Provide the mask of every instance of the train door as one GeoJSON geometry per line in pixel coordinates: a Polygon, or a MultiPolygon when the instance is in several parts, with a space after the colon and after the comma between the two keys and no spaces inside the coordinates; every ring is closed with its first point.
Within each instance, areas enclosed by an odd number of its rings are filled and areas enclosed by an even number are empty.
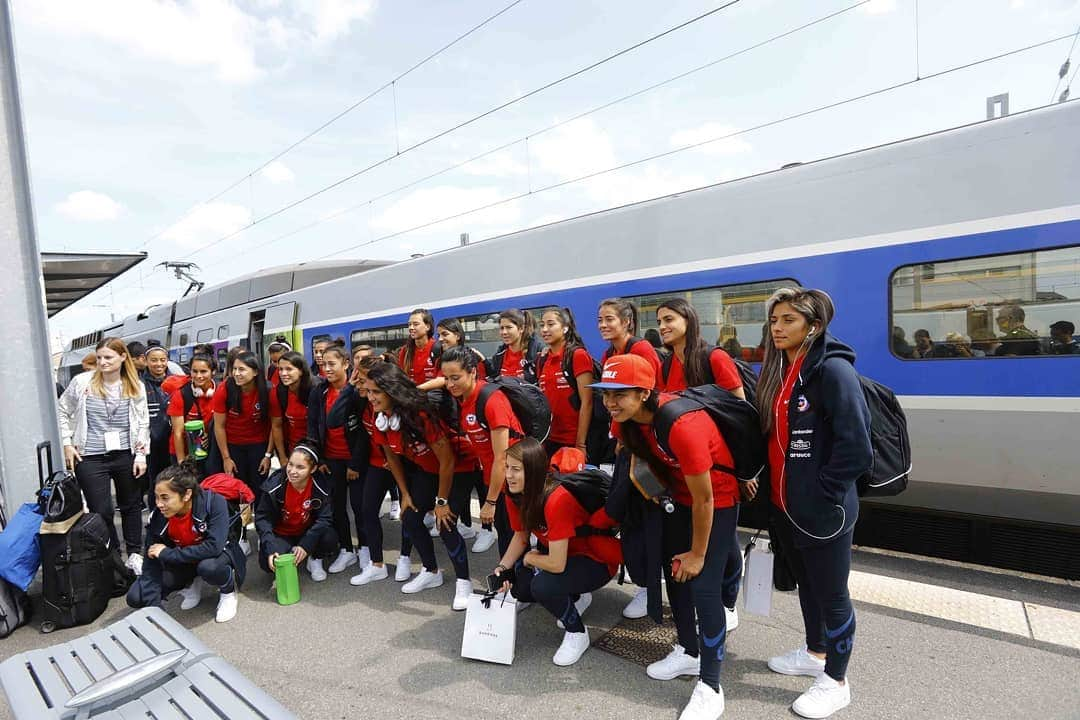
{"type": "Polygon", "coordinates": [[[251,350],[262,363],[265,363],[263,332],[266,312],[265,310],[260,310],[251,313],[248,334],[248,349],[251,350]]]}
{"type": "MultiPolygon", "coordinates": [[[[265,345],[268,346],[280,338],[289,343],[291,347],[300,350],[299,339],[295,336],[296,306],[295,301],[272,306],[266,309],[263,325],[263,332],[266,339],[265,345]]],[[[265,362],[269,359],[260,355],[260,359],[265,362]]]]}

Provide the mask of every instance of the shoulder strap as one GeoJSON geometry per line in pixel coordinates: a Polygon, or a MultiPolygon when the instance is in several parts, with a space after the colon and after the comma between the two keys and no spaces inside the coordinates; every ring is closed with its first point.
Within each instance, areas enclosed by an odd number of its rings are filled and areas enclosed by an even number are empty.
{"type": "Polygon", "coordinates": [[[488,382],[479,390],[476,407],[477,411],[477,422],[486,430],[490,429],[487,423],[485,412],[488,399],[500,388],[493,382],[488,382]]]}
{"type": "MultiPolygon", "coordinates": [[[[692,399],[680,396],[662,405],[654,415],[653,426],[657,441],[662,450],[673,458],[675,454],[671,451],[669,442],[671,429],[677,420],[687,413],[698,410],[707,410],[706,406],[692,399]]],[[[715,464],[711,468],[735,476],[735,468],[720,464],[715,464]]]]}
{"type": "Polygon", "coordinates": [[[704,370],[706,374],[707,384],[714,384],[716,380],[712,367],[712,358],[714,357],[714,353],[719,352],[725,352],[722,348],[713,346],[706,354],[706,361],[704,370]]]}
{"type": "Polygon", "coordinates": [[[277,398],[282,414],[286,413],[288,402],[288,388],[282,383],[276,384],[276,390],[277,398]]]}
{"type": "Polygon", "coordinates": [[[666,386],[671,369],[674,357],[674,351],[663,358],[661,365],[662,378],[666,386]]]}
{"type": "Polygon", "coordinates": [[[198,405],[200,414],[201,414],[201,404],[198,403],[198,399],[194,395],[192,385],[190,382],[181,387],[181,393],[183,400],[185,420],[193,405],[198,405]]]}

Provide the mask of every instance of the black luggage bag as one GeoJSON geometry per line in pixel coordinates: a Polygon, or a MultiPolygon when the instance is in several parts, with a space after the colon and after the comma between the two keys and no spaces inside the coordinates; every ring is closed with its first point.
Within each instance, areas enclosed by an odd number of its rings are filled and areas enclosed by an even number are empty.
{"type": "Polygon", "coordinates": [[[114,592],[116,563],[115,552],[110,546],[110,535],[104,519],[96,513],[83,513],[71,520],[66,532],[43,533],[39,537],[42,561],[42,582],[43,598],[41,631],[46,633],[59,628],[66,628],[93,622],[103,613],[114,592]]]}

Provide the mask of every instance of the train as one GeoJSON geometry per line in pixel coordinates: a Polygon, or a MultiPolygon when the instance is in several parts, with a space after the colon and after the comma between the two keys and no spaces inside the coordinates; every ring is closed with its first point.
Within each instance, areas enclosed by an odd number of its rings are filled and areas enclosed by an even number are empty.
{"type": "Polygon", "coordinates": [[[893,388],[907,413],[914,465],[908,490],[895,498],[864,500],[855,543],[1072,579],[1080,578],[1080,484],[1073,450],[1080,426],[1080,354],[1075,353],[1080,311],[1080,104],[1070,102],[950,129],[561,221],[396,263],[355,261],[269,270],[212,288],[78,338],[67,347],[61,366],[76,369],[80,359],[103,336],[162,341],[182,364],[196,342],[214,341],[220,352],[242,344],[265,357],[266,338],[281,333],[310,358],[314,341],[331,336],[389,351],[406,342],[406,317],[415,307],[462,320],[470,343],[488,355],[497,347],[497,312],[507,308],[570,307],[589,349],[598,356],[604,348],[594,321],[598,303],[610,296],[633,298],[642,309],[642,328],[655,327],[658,301],[679,294],[696,305],[705,336],[752,360],[763,339],[764,301],[778,287],[800,285],[828,290],[839,309],[829,330],[855,348],[857,371],[893,388]],[[1032,338],[1024,354],[1001,354],[1002,336],[1032,338]],[[912,352],[918,337],[936,351],[912,352]]]}

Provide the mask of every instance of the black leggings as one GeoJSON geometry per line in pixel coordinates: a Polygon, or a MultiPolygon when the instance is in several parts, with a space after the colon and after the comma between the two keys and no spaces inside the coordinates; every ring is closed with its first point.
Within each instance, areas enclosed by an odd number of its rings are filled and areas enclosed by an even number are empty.
{"type": "Polygon", "coordinates": [[[675,582],[671,573],[671,559],[674,555],[688,551],[692,544],[692,515],[690,507],[675,504],[675,512],[663,516],[663,569],[670,603],[680,645],[691,656],[699,655],[701,659],[700,681],[718,691],[726,636],[725,595],[730,595],[730,589],[725,591],[726,569],[729,562],[729,550],[734,541],[738,507],[715,508],[703,569],[700,574],[689,582],[675,582]]]}
{"type": "MultiPolygon", "coordinates": [[[[433,541],[428,530],[423,521],[426,514],[434,509],[439,480],[437,475],[422,470],[416,467],[409,467],[406,476],[410,495],[416,509],[405,510],[401,521],[420,555],[424,568],[434,573],[438,568],[433,541]]],[[[455,524],[448,530],[440,528],[440,535],[454,568],[457,579],[469,579],[468,550],[455,524]]]]}
{"type": "Polygon", "coordinates": [[[350,482],[347,478],[348,460],[342,459],[326,458],[325,463],[329,471],[330,482],[332,487],[331,495],[333,523],[341,548],[348,551],[354,551],[352,531],[349,523],[348,510],[351,502],[360,548],[366,546],[367,542],[363,519],[363,483],[361,478],[350,482]]]}
{"type": "Polygon", "coordinates": [[[613,576],[606,565],[584,556],[569,556],[563,573],[549,573],[524,566],[519,560],[515,567],[515,582],[512,589],[513,597],[522,602],[538,602],[557,619],[561,620],[566,631],[576,633],[585,632],[585,626],[574,604],[583,593],[595,591],[607,584],[613,576]]]}
{"type": "MultiPolygon", "coordinates": [[[[486,490],[483,480],[483,473],[479,470],[456,472],[454,476],[454,482],[452,494],[450,499],[452,507],[457,502],[459,509],[454,509],[460,520],[464,525],[471,526],[473,518],[471,508],[472,494],[475,489],[480,503],[484,501],[486,490]]],[[[484,529],[491,530],[490,526],[484,526],[484,529]]]]}
{"type": "Polygon", "coordinates": [[[259,468],[265,456],[266,448],[266,442],[262,443],[237,445],[232,443],[228,444],[229,454],[236,466],[236,477],[244,482],[254,493],[256,497],[256,507],[261,493],[261,487],[268,477],[259,473],[259,468]]]}
{"type": "Polygon", "coordinates": [[[236,588],[233,569],[227,552],[223,552],[219,556],[194,563],[164,563],[160,560],[147,557],[144,560],[142,573],[128,591],[126,597],[127,604],[133,608],[160,606],[162,602],[171,592],[188,587],[197,576],[202,578],[207,584],[219,588],[222,593],[234,592],[236,588]]]}
{"type": "MultiPolygon", "coordinates": [[[[303,536],[296,536],[290,537],[273,534],[260,538],[259,557],[259,567],[270,573],[274,573],[274,569],[268,560],[272,555],[292,553],[294,548],[300,544],[303,536]]],[[[311,558],[332,561],[336,558],[339,550],[339,542],[334,527],[329,527],[320,534],[310,555],[311,558]]]]}
{"type": "MultiPolygon", "coordinates": [[[[392,488],[396,490],[397,486],[392,474],[387,468],[368,466],[362,489],[362,511],[366,542],[370,552],[372,562],[383,564],[383,530],[380,515],[381,506],[386,493],[392,488]]],[[[408,558],[411,553],[412,544],[403,522],[400,556],[408,558]]]]}
{"type": "Polygon", "coordinates": [[[112,547],[120,548],[115,525],[112,485],[115,485],[117,505],[120,509],[124,542],[128,555],[142,552],[142,503],[140,480],[135,478],[133,472],[134,457],[130,450],[118,450],[99,455],[84,456],[75,466],[75,474],[79,485],[85,496],[87,506],[91,512],[100,514],[105,520],[110,533],[112,547]]]}
{"type": "Polygon", "coordinates": [[[822,545],[799,548],[795,546],[792,525],[784,512],[774,507],[771,528],[787,557],[796,578],[808,650],[826,654],[825,673],[837,681],[844,680],[853,644],[856,625],[855,614],[848,590],[848,580],[851,563],[852,530],[822,545]]]}

